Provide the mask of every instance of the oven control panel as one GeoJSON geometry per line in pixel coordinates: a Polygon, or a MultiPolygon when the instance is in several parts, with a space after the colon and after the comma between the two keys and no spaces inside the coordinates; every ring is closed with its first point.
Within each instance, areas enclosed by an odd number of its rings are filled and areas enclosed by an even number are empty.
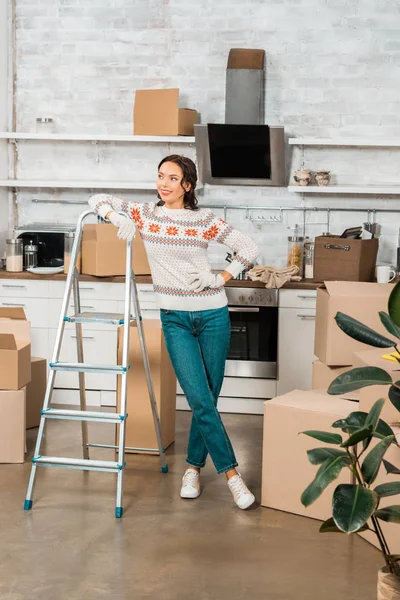
{"type": "Polygon", "coordinates": [[[267,307],[274,307],[278,306],[278,289],[248,288],[230,287],[226,286],[225,290],[227,295],[229,306],[244,306],[267,307]]]}

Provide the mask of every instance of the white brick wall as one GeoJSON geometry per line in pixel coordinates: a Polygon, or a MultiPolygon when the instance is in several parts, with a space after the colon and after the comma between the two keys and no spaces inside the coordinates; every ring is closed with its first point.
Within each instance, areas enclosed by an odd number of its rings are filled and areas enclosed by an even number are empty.
{"type": "MultiPolygon", "coordinates": [[[[267,54],[266,123],[283,124],[289,136],[375,136],[400,137],[400,100],[398,78],[400,59],[399,6],[397,0],[241,0],[114,0],[17,0],[17,85],[16,104],[18,130],[34,131],[36,116],[53,116],[58,131],[131,133],[134,93],[137,88],[181,87],[181,105],[196,108],[201,114],[202,122],[222,122],[224,118],[225,69],[230,47],[264,48],[267,54]]],[[[20,143],[19,177],[34,177],[138,179],[154,177],[157,160],[170,149],[151,145],[141,147],[100,145],[98,163],[95,145],[58,143],[51,147],[44,144],[20,143]]],[[[336,149],[305,149],[306,166],[315,170],[323,167],[331,169],[335,181],[357,183],[400,182],[400,150],[336,149]]],[[[400,207],[398,198],[350,197],[297,197],[283,189],[207,188],[201,199],[206,203],[294,206],[304,203],[317,206],[400,207]]],[[[244,212],[228,210],[228,220],[250,234],[262,246],[262,262],[282,266],[286,259],[287,226],[301,221],[301,213],[284,213],[283,224],[254,224],[245,221],[244,212]]],[[[19,193],[19,220],[74,220],[82,207],[31,204],[32,192],[19,193]]],[[[381,260],[393,261],[400,215],[377,216],[382,226],[381,260]]],[[[365,220],[366,214],[332,213],[330,230],[337,231],[365,220]]],[[[291,171],[299,165],[299,151],[289,147],[288,160],[291,171]]],[[[63,192],[58,196],[70,199],[87,197],[88,192],[63,192]]],[[[306,233],[314,236],[327,228],[323,224],[309,225],[306,233]]],[[[324,221],[324,213],[308,216],[309,223],[324,221]]],[[[178,151],[193,154],[193,150],[180,147],[178,151]]],[[[36,198],[50,195],[35,192],[36,198]]],[[[151,195],[130,195],[149,199],[151,195]]]]}

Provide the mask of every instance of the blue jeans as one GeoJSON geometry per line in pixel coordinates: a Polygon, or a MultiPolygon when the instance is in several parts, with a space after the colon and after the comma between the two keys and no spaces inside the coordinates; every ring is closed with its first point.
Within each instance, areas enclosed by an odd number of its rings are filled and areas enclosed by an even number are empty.
{"type": "Polygon", "coordinates": [[[217,309],[191,312],[185,311],[160,309],[161,319],[167,348],[177,377],[193,413],[188,446],[187,463],[195,467],[204,467],[209,452],[218,473],[225,472],[237,466],[235,454],[219,413],[216,407],[224,376],[225,363],[230,341],[230,319],[227,307],[217,309]]]}

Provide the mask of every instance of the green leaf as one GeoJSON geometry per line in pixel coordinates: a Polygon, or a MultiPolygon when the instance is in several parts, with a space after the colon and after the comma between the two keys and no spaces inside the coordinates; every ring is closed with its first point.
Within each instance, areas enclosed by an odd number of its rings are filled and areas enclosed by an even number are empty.
{"type": "Polygon", "coordinates": [[[347,533],[352,533],[357,531],[364,526],[375,510],[378,504],[379,498],[375,492],[359,485],[345,484],[341,484],[336,489],[333,495],[333,518],[335,523],[340,530],[347,533]]]}
{"type": "Polygon", "coordinates": [[[380,419],[379,418],[383,407],[385,403],[385,399],[378,399],[374,404],[370,410],[365,421],[365,426],[373,425],[373,431],[375,431],[377,426],[380,419]]]}
{"type": "Polygon", "coordinates": [[[384,455],[389,447],[393,443],[394,436],[388,436],[379,442],[369,453],[364,460],[361,469],[362,473],[367,484],[372,484],[376,478],[384,455]]]}
{"type": "Polygon", "coordinates": [[[387,474],[391,474],[400,475],[400,469],[395,466],[389,462],[384,459],[383,458],[383,463],[385,467],[386,471],[387,474]]]}
{"type": "Polygon", "coordinates": [[[334,434],[332,433],[314,430],[307,430],[300,433],[302,433],[325,443],[336,444],[341,444],[342,440],[342,436],[338,434],[334,434]]]}
{"type": "Polygon", "coordinates": [[[394,323],[394,322],[388,314],[380,310],[379,315],[380,319],[382,323],[388,332],[396,337],[400,339],[400,327],[394,323]]]}
{"type": "Polygon", "coordinates": [[[301,499],[302,504],[306,507],[312,504],[317,499],[333,480],[337,478],[345,464],[345,463],[342,457],[334,457],[326,460],[320,467],[315,478],[304,491],[302,494],[301,499]]]}
{"type": "Polygon", "coordinates": [[[369,386],[376,385],[388,385],[392,383],[392,380],[389,374],[383,369],[376,367],[369,366],[367,367],[359,367],[343,373],[332,381],[328,389],[328,393],[332,395],[336,395],[345,393],[369,386]]]}
{"type": "Polygon", "coordinates": [[[393,384],[389,389],[389,398],[392,403],[399,412],[400,412],[400,389],[399,389],[400,385],[400,380],[396,382],[396,386],[399,386],[399,387],[395,387],[393,384]]]}
{"type": "MultiPolygon", "coordinates": [[[[347,418],[339,420],[333,423],[332,427],[337,428],[341,428],[343,432],[347,432],[354,433],[356,430],[361,429],[365,426],[366,420],[368,413],[361,411],[356,411],[351,413],[347,418]]],[[[390,435],[395,435],[392,429],[386,422],[379,418],[378,424],[374,433],[374,437],[381,439],[390,435]]],[[[396,441],[392,442],[396,444],[396,441]]]]}
{"type": "Polygon", "coordinates": [[[353,433],[350,436],[347,440],[341,444],[341,447],[345,447],[345,448],[353,446],[373,435],[373,428],[371,424],[370,426],[357,430],[353,433]]]}
{"type": "Polygon", "coordinates": [[[380,519],[387,522],[400,523],[400,505],[389,506],[375,511],[375,516],[380,519]]]}
{"type": "Polygon", "coordinates": [[[338,312],[335,317],[336,322],[340,329],[350,337],[371,346],[383,348],[394,347],[396,342],[376,332],[357,320],[341,312],[338,312]]]}
{"type": "MultiPolygon", "coordinates": [[[[331,518],[322,523],[322,524],[319,530],[320,533],[343,533],[343,531],[337,527],[335,523],[333,518],[331,518]]],[[[361,528],[356,531],[360,532],[365,531],[369,529],[369,527],[367,523],[365,523],[361,528]]]]}
{"type": "Polygon", "coordinates": [[[374,488],[374,491],[381,497],[379,498],[395,495],[400,494],[400,482],[386,482],[388,483],[381,484],[374,488]]]}
{"type": "MultiPolygon", "coordinates": [[[[318,448],[307,451],[308,458],[311,464],[315,465],[322,464],[326,459],[341,456],[346,459],[349,459],[348,454],[344,451],[335,448],[331,448],[318,448]]],[[[349,462],[350,465],[350,459],[349,462]]]]}
{"type": "Polygon", "coordinates": [[[388,304],[388,311],[390,316],[392,320],[396,325],[400,326],[400,280],[395,286],[391,293],[389,297],[388,304]]]}

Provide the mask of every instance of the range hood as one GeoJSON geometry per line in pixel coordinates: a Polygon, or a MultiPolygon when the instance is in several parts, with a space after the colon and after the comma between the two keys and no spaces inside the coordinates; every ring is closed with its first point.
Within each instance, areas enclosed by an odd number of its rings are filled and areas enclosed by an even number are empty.
{"type": "Polygon", "coordinates": [[[285,155],[284,128],[280,126],[269,126],[264,124],[264,102],[265,54],[264,50],[232,49],[229,54],[226,79],[225,124],[195,125],[196,153],[200,180],[204,183],[219,185],[285,186],[285,155]]]}

